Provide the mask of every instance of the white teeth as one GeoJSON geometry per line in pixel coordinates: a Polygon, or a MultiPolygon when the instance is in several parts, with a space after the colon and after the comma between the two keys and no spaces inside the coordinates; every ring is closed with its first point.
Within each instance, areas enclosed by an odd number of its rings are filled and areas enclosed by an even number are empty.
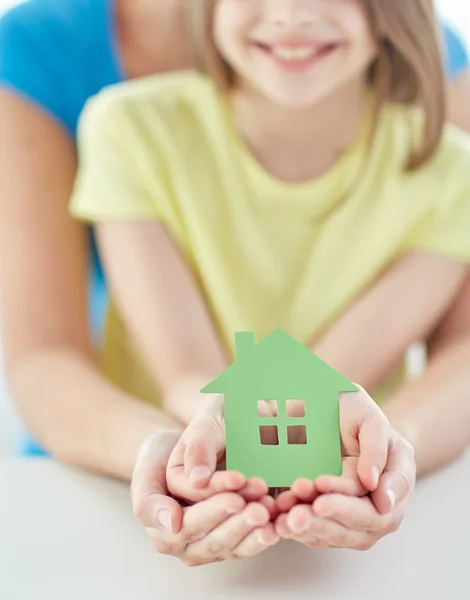
{"type": "Polygon", "coordinates": [[[299,46],[298,47],[286,46],[278,45],[271,48],[272,53],[280,59],[282,60],[297,61],[305,60],[314,57],[318,53],[317,49],[311,46],[307,46],[303,47],[299,46]]]}

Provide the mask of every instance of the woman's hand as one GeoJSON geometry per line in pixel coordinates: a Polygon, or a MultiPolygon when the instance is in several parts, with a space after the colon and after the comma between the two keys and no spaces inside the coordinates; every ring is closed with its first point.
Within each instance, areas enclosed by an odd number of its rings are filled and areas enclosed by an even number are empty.
{"type": "MultiPolygon", "coordinates": [[[[136,464],[132,485],[132,496],[134,512],[139,521],[145,528],[156,550],[160,553],[179,557],[186,565],[195,566],[225,560],[245,558],[257,554],[279,541],[272,522],[276,515],[274,499],[262,496],[266,491],[265,483],[259,481],[247,482],[240,474],[220,472],[220,476],[205,482],[205,492],[199,495],[200,501],[193,505],[189,505],[175,499],[168,490],[166,473],[169,459],[174,449],[176,457],[183,444],[189,448],[187,455],[191,456],[192,440],[204,440],[210,449],[217,448],[217,430],[210,418],[210,412],[205,412],[206,419],[201,412],[194,423],[190,425],[181,441],[179,433],[162,433],[151,436],[143,445],[136,464]],[[201,438],[197,435],[197,431],[205,435],[201,438]]],[[[191,482],[184,482],[182,488],[178,486],[178,468],[172,471],[169,467],[168,473],[175,475],[175,488],[182,492],[193,487],[191,482]]],[[[196,485],[200,486],[204,478],[196,478],[196,485]]]]}
{"type": "Polygon", "coordinates": [[[278,498],[278,508],[281,512],[276,521],[276,531],[280,537],[296,540],[310,547],[337,547],[361,550],[369,549],[384,536],[397,530],[405,514],[407,505],[414,487],[416,473],[412,447],[392,429],[384,415],[362,388],[358,393],[340,395],[340,420],[343,454],[343,473],[341,477],[322,476],[315,482],[299,481],[278,498]]]}

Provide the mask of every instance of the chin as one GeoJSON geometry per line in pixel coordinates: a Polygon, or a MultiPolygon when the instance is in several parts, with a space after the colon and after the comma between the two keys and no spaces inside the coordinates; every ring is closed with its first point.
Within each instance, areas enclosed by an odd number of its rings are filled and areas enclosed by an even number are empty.
{"type": "Polygon", "coordinates": [[[268,100],[286,109],[295,110],[302,110],[311,108],[318,104],[328,96],[328,92],[325,90],[307,90],[280,90],[266,89],[262,92],[268,100]]]}

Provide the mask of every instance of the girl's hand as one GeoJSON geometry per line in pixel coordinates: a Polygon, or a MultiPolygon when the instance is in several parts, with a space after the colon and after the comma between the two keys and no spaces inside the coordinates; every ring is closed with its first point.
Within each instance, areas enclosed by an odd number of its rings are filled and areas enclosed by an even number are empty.
{"type": "Polygon", "coordinates": [[[345,471],[341,477],[322,476],[314,483],[298,481],[291,490],[278,498],[278,510],[289,512],[280,515],[276,521],[276,531],[280,537],[294,539],[310,547],[338,547],[362,550],[368,549],[384,536],[398,529],[404,516],[409,499],[414,488],[416,472],[412,447],[392,429],[384,415],[365,391],[361,389],[358,393],[342,395],[340,401],[340,421],[345,471]]]}
{"type": "Polygon", "coordinates": [[[279,541],[271,521],[274,500],[267,506],[260,502],[249,502],[238,493],[229,491],[217,493],[193,506],[184,506],[170,495],[165,476],[168,460],[179,439],[179,434],[166,433],[152,435],[143,445],[136,464],[131,488],[134,512],[137,518],[145,528],[155,548],[159,553],[172,555],[179,558],[186,564],[193,566],[206,564],[218,561],[253,556],[279,541]]]}
{"type": "MultiPolygon", "coordinates": [[[[225,426],[223,415],[223,397],[219,395],[214,395],[208,399],[205,395],[201,400],[201,408],[195,416],[180,438],[169,459],[166,477],[171,494],[190,503],[199,502],[221,492],[232,491],[240,494],[248,501],[262,501],[269,509],[274,516],[275,504],[272,498],[268,496],[269,491],[263,479],[255,478],[247,481],[243,475],[239,473],[225,471],[225,445],[226,441],[225,426]]],[[[267,417],[273,414],[273,406],[268,402],[264,402],[264,409],[267,417]]],[[[266,435],[270,436],[269,427],[266,435]]]]}

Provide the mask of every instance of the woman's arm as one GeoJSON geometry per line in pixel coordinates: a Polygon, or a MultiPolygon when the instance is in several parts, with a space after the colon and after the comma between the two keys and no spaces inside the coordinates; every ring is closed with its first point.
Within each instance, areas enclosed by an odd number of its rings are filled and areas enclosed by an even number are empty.
{"type": "Polygon", "coordinates": [[[132,332],[161,391],[165,408],[187,424],[198,408],[197,401],[200,389],[227,367],[229,363],[219,339],[209,311],[194,275],[163,226],[155,222],[107,222],[98,225],[98,239],[109,282],[125,321],[132,332]],[[185,393],[174,393],[178,389],[185,393]]]}
{"type": "Polygon", "coordinates": [[[146,436],[157,429],[180,428],[177,421],[119,391],[103,378],[95,365],[93,348],[89,338],[86,300],[88,256],[86,231],[83,226],[69,216],[68,205],[76,168],[74,145],[60,127],[38,110],[9,92],[0,91],[0,276],[2,333],[9,386],[26,423],[41,443],[60,459],[83,467],[126,479],[130,479],[140,443],[146,436]]]}
{"type": "Polygon", "coordinates": [[[454,302],[429,340],[428,353],[428,367],[423,377],[409,384],[387,403],[384,410],[391,423],[414,445],[418,474],[422,475],[441,467],[460,456],[470,443],[470,274],[454,302]]]}

